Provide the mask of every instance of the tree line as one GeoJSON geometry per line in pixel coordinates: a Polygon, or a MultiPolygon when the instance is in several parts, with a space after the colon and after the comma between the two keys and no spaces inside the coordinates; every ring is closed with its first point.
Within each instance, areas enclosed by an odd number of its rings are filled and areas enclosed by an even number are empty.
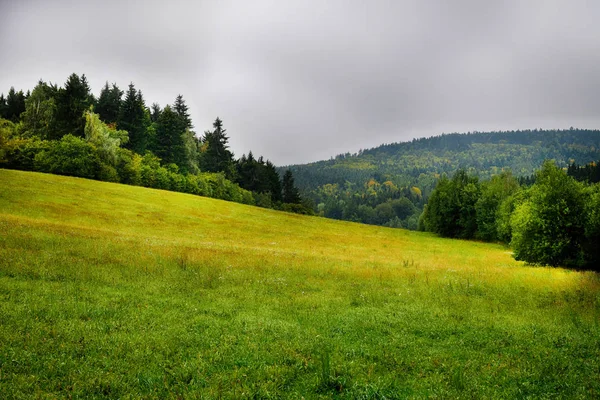
{"type": "Polygon", "coordinates": [[[533,264],[599,270],[600,259],[600,183],[589,178],[597,168],[596,162],[583,167],[573,164],[567,169],[559,168],[554,161],[546,161],[527,186],[521,184],[510,172],[504,172],[487,180],[479,181],[478,177],[469,174],[464,170],[460,170],[449,179],[445,176],[440,179],[430,197],[419,222],[419,229],[430,231],[445,237],[505,242],[512,247],[515,259],[533,264]]]}
{"type": "Polygon", "coordinates": [[[155,102],[148,108],[143,95],[131,82],[125,92],[115,84],[105,84],[97,98],[92,93],[86,77],[72,73],[62,87],[40,80],[33,90],[26,93],[10,88],[7,95],[0,94],[0,167],[54,173],[191,193],[295,212],[312,213],[311,208],[305,205],[296,185],[291,171],[283,172],[281,178],[276,166],[261,157],[255,158],[251,152],[236,160],[229,148],[227,132],[220,118],[216,118],[211,129],[204,131],[203,135],[196,135],[187,104],[181,95],[177,96],[173,104],[162,107],[155,102]]]}

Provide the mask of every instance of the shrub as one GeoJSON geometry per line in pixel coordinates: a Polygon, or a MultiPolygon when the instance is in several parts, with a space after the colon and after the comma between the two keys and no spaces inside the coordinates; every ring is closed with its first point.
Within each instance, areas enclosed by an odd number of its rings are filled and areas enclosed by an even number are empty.
{"type": "Polygon", "coordinates": [[[142,184],[142,158],[140,155],[129,150],[120,148],[118,151],[116,168],[119,176],[122,183],[138,186],[142,184]]]}
{"type": "Polygon", "coordinates": [[[80,138],[69,134],[64,136],[58,141],[52,141],[48,148],[36,154],[34,158],[34,163],[36,170],[50,173],[88,178],[93,179],[98,177],[101,167],[101,163],[95,147],[91,144],[80,138]]]}
{"type": "Polygon", "coordinates": [[[35,137],[30,138],[15,138],[9,139],[4,142],[0,151],[0,163],[4,168],[24,170],[32,171],[36,170],[35,161],[35,156],[41,152],[47,150],[51,147],[52,143],[35,137]]]}

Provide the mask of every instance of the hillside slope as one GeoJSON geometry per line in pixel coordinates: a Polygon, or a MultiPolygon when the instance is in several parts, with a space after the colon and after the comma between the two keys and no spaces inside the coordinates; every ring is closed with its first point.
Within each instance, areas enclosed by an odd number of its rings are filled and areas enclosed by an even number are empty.
{"type": "Polygon", "coordinates": [[[600,367],[600,283],[597,274],[525,266],[513,260],[506,248],[489,244],[442,239],[426,234],[295,215],[190,195],[52,175],[0,170],[0,392],[13,399],[38,396],[235,398],[260,397],[352,398],[411,397],[592,397],[600,394],[597,372],[600,367]]]}

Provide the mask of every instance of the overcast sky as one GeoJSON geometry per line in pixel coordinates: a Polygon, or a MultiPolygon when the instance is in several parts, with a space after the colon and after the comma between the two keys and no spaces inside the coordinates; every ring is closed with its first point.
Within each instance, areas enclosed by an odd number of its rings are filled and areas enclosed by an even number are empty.
{"type": "Polygon", "coordinates": [[[250,150],[280,165],[309,162],[382,144],[453,132],[537,128],[600,127],[600,2],[567,0],[465,1],[288,0],[192,1],[104,1],[0,0],[0,92],[6,93],[11,86],[22,90],[32,89],[40,78],[61,85],[72,72],[85,73],[96,96],[105,82],[116,82],[124,91],[131,80],[143,93],[148,105],[156,101],[163,107],[181,93],[189,106],[196,132],[203,133],[219,115],[228,131],[232,150],[238,157],[250,150]]]}

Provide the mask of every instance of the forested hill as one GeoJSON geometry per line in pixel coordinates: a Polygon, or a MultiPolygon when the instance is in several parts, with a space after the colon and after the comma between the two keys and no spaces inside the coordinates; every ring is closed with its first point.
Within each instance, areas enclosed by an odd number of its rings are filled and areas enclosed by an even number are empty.
{"type": "Polygon", "coordinates": [[[516,176],[530,176],[547,159],[554,159],[559,166],[565,167],[574,162],[583,165],[600,159],[600,130],[572,129],[566,130],[532,130],[497,132],[452,133],[400,143],[387,144],[353,154],[343,154],[329,160],[302,165],[293,165],[289,167],[294,174],[296,184],[314,203],[321,215],[340,219],[369,220],[373,223],[381,223],[393,214],[389,208],[376,210],[379,205],[404,198],[411,201],[413,208],[407,202],[390,204],[397,211],[403,207],[400,217],[408,215],[402,223],[396,219],[397,226],[415,228],[419,211],[441,175],[445,173],[450,175],[461,168],[484,179],[508,169],[516,176]],[[365,208],[359,209],[361,205],[369,206],[373,211],[365,208]]]}
{"type": "Polygon", "coordinates": [[[294,173],[297,186],[303,190],[313,190],[325,184],[362,184],[373,178],[381,183],[388,180],[400,185],[418,185],[427,190],[438,174],[455,172],[458,168],[463,168],[484,178],[497,173],[502,169],[509,168],[516,176],[529,175],[539,168],[545,159],[555,159],[559,165],[566,165],[574,161],[580,164],[596,161],[600,158],[600,130],[569,129],[571,130],[533,130],[498,132],[455,133],[418,139],[407,142],[387,144],[353,154],[348,153],[339,155],[329,160],[306,164],[289,166],[294,173]]]}

